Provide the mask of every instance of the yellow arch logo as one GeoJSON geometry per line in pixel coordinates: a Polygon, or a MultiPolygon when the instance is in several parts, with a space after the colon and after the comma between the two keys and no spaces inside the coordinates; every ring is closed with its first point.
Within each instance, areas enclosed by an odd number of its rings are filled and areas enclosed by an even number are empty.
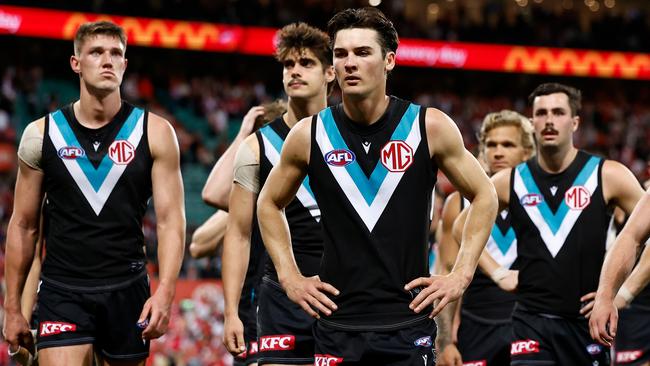
{"type": "Polygon", "coordinates": [[[145,25],[138,18],[126,17],[120,22],[108,16],[101,15],[91,20],[82,13],[73,13],[63,27],[63,34],[64,38],[69,39],[73,38],[78,27],[85,22],[105,20],[113,22],[123,27],[126,33],[133,36],[128,40],[134,44],[147,46],[152,45],[157,35],[162,47],[171,48],[175,48],[179,47],[184,37],[188,49],[202,50],[210,42],[218,42],[219,38],[219,30],[217,26],[205,23],[202,24],[196,29],[187,22],[180,21],[174,22],[169,27],[164,21],[158,20],[152,20],[145,25]]]}
{"type": "Polygon", "coordinates": [[[549,48],[539,48],[529,51],[522,47],[513,47],[506,57],[503,68],[507,71],[516,71],[520,70],[527,73],[540,73],[544,65],[549,74],[567,74],[579,76],[590,76],[590,70],[594,69],[597,76],[606,77],[614,77],[617,69],[620,73],[621,77],[631,79],[636,78],[640,75],[650,73],[650,56],[643,54],[638,54],[628,57],[619,52],[613,52],[606,54],[600,52],[588,51],[581,55],[572,50],[564,49],[554,53],[549,48]],[[567,72],[570,68],[571,72],[567,72]]]}

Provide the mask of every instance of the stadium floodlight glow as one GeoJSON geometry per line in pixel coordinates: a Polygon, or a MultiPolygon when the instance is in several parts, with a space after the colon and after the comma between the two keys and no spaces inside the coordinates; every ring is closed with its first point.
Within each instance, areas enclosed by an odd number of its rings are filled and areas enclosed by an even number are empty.
{"type": "Polygon", "coordinates": [[[521,7],[526,7],[528,4],[528,0],[516,0],[517,4],[521,7]]]}
{"type": "Polygon", "coordinates": [[[604,6],[610,9],[615,7],[616,5],[616,1],[614,0],[604,0],[604,6]]]}
{"type": "Polygon", "coordinates": [[[584,4],[588,7],[591,8],[596,1],[594,0],[584,0],[584,4]]]}
{"type": "Polygon", "coordinates": [[[381,0],[369,0],[369,5],[375,7],[380,5],[381,4],[381,0]]]}
{"type": "Polygon", "coordinates": [[[439,5],[434,3],[430,3],[427,8],[430,15],[434,16],[438,15],[439,11],[439,5]]]}
{"type": "Polygon", "coordinates": [[[600,4],[596,1],[592,2],[594,3],[588,8],[593,12],[597,12],[600,8],[600,4]]]}

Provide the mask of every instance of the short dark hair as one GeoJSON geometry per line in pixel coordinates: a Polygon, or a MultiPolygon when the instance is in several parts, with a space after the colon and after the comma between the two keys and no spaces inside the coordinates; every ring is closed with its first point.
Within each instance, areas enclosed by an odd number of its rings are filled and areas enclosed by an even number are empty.
{"type": "Polygon", "coordinates": [[[365,8],[348,9],[341,11],[333,16],[328,23],[328,33],[333,44],[335,39],[337,32],[344,29],[357,28],[365,28],[375,30],[378,35],[378,41],[382,49],[382,55],[385,56],[389,52],[396,52],[399,42],[397,32],[392,22],[378,9],[371,7],[363,7],[365,8]]]}
{"type": "Polygon", "coordinates": [[[79,55],[81,49],[86,39],[93,36],[102,35],[110,36],[118,38],[126,50],[127,36],[122,27],[110,21],[97,21],[95,22],[88,22],[81,25],[77,30],[74,40],[74,51],[75,55],[79,55]]]}
{"type": "Polygon", "coordinates": [[[566,85],[558,83],[544,83],[537,86],[533,92],[528,97],[529,106],[533,106],[535,97],[548,95],[556,93],[563,93],[567,95],[572,116],[576,116],[579,112],[581,108],[582,93],[579,89],[566,85]]]}
{"type": "Polygon", "coordinates": [[[325,67],[332,65],[332,51],[329,36],[324,32],[303,22],[300,22],[287,25],[278,31],[277,36],[278,42],[275,56],[278,61],[283,61],[291,52],[295,51],[299,52],[304,49],[309,49],[319,60],[325,67]]]}

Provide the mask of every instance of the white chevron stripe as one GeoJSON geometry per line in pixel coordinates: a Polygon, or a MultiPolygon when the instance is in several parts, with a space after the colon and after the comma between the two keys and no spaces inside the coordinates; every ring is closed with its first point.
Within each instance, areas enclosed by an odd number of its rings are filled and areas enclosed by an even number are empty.
{"type": "Polygon", "coordinates": [[[486,245],[486,249],[495,261],[501,266],[509,269],[517,258],[517,240],[514,240],[505,254],[503,254],[494,240],[491,235],[486,245]]]}
{"type": "MultiPolygon", "coordinates": [[[[128,165],[118,165],[111,162],[112,166],[104,181],[97,192],[95,191],[87,177],[75,159],[62,159],[63,163],[98,217],[114,187],[128,165]]],[[[67,145],[51,113],[49,119],[49,136],[55,147],[56,151],[67,145]]],[[[144,112],[136,123],[134,130],[128,140],[136,149],[140,141],[143,134],[143,124],[144,112]]]]}
{"type": "MultiPolygon", "coordinates": [[[[569,209],[556,234],[554,234],[537,206],[522,206],[539,231],[544,242],[551,255],[555,257],[563,246],[575,223],[581,214],[583,210],[577,210],[569,209]]],[[[519,200],[528,193],[518,169],[515,169],[514,188],[519,200]]],[[[584,186],[590,193],[591,197],[594,193],[598,184],[598,169],[594,169],[584,186]]]]}
{"type": "MultiPolygon", "coordinates": [[[[296,194],[296,197],[306,209],[307,209],[317,222],[320,222],[320,218],[321,214],[320,210],[315,200],[306,188],[301,183],[299,188],[296,194]]],[[[263,140],[266,156],[273,166],[275,166],[279,163],[280,159],[280,154],[271,143],[264,134],[261,134],[263,140]]]]}
{"type": "MultiPolygon", "coordinates": [[[[341,189],[348,199],[370,232],[371,232],[376,224],[387,205],[402,177],[405,172],[388,172],[378,191],[376,196],[370,205],[367,204],[358,187],[350,175],[345,167],[339,167],[327,164],[330,170],[341,189]]],[[[334,149],[325,130],[322,120],[319,115],[317,120],[316,133],[316,140],[323,156],[334,149]]],[[[414,157],[421,140],[421,136],[419,122],[419,112],[414,118],[411,125],[411,129],[405,141],[412,149],[414,157]]],[[[382,164],[378,160],[377,164],[382,164]]]]}

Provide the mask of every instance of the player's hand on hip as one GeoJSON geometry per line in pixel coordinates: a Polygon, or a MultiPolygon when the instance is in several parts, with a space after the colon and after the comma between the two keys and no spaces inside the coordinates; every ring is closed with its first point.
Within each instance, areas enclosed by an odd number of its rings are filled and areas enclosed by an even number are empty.
{"type": "Polygon", "coordinates": [[[438,353],[436,361],[437,366],[463,366],[461,355],[455,344],[451,343],[442,349],[442,351],[438,353]]]}
{"type": "Polygon", "coordinates": [[[330,316],[333,311],[337,310],[336,304],[328,297],[327,293],[335,296],[339,295],[339,291],[328,283],[321,281],[318,276],[306,277],[299,274],[289,279],[283,281],[282,285],[286,292],[289,299],[301,306],[308,314],[316,318],[320,318],[319,312],[330,316]]]}
{"type": "Polygon", "coordinates": [[[226,316],[224,319],[224,327],[223,342],[226,348],[233,356],[237,356],[241,354],[246,351],[246,346],[244,338],[244,327],[242,322],[236,314],[231,316],[226,316]]]}
{"type": "Polygon", "coordinates": [[[613,302],[608,300],[600,300],[597,297],[593,304],[593,308],[589,320],[589,328],[591,336],[594,340],[606,346],[611,347],[613,341],[617,331],[618,311],[613,302]]]}
{"type": "Polygon", "coordinates": [[[508,270],[507,275],[497,282],[497,285],[503,290],[507,292],[511,292],[511,293],[516,291],[518,286],[518,278],[519,270],[508,270]]]}
{"type": "Polygon", "coordinates": [[[6,312],[3,327],[3,335],[6,342],[10,345],[10,349],[15,351],[20,346],[28,347],[33,345],[32,335],[28,323],[24,317],[20,312],[6,312]]]}
{"type": "Polygon", "coordinates": [[[420,277],[410,282],[405,286],[405,290],[410,291],[418,288],[422,288],[410,304],[409,308],[418,313],[434,303],[436,300],[440,300],[430,315],[432,319],[449,303],[454,301],[461,297],[467,285],[458,275],[453,272],[444,276],[420,277]]]}
{"type": "Polygon", "coordinates": [[[159,285],[155,293],[146,301],[138,321],[138,325],[142,327],[146,326],[142,333],[142,337],[147,340],[159,338],[161,336],[167,331],[169,323],[174,291],[167,288],[163,285],[159,285]]]}

